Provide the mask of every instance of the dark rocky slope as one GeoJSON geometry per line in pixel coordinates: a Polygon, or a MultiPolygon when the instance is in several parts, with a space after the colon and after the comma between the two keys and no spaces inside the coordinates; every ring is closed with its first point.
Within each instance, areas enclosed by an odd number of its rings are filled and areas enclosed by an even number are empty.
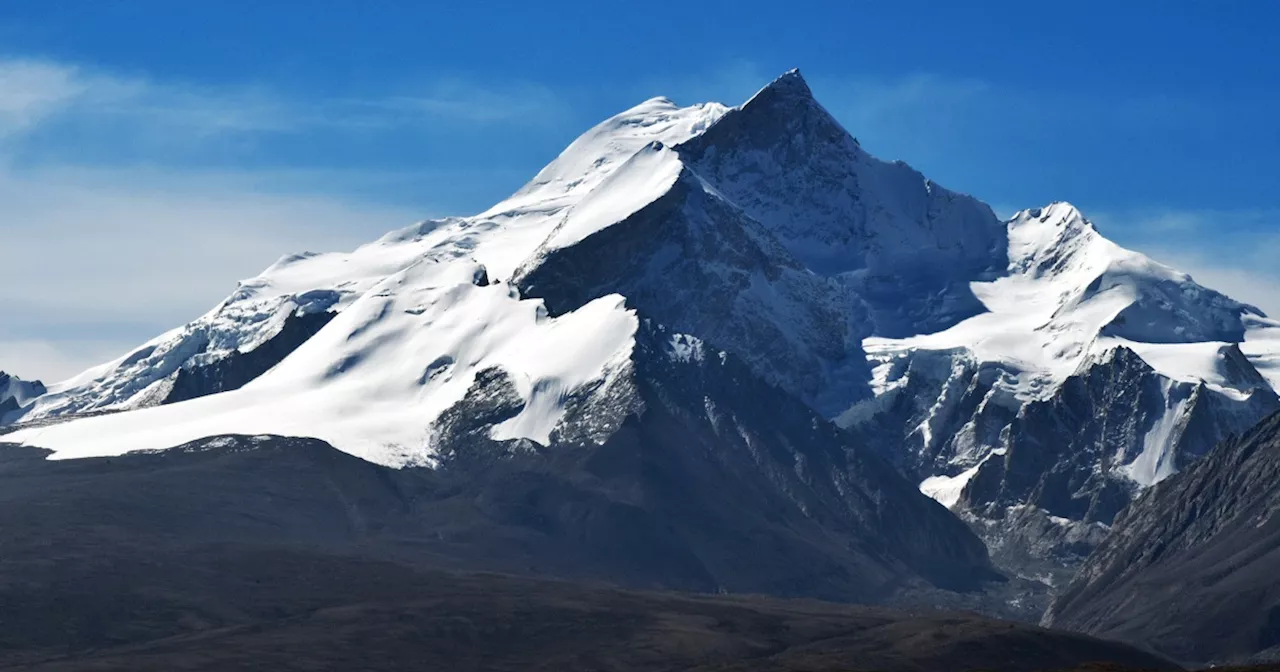
{"type": "Polygon", "coordinates": [[[295,312],[287,317],[276,334],[251,350],[233,352],[221,358],[205,363],[188,362],[175,373],[172,384],[167,394],[159,403],[167,404],[225,391],[238,389],[272,368],[333,319],[336,313],[321,311],[312,313],[295,312]]]}
{"type": "MultiPolygon", "coordinates": [[[[0,616],[0,664],[4,669],[50,672],[125,670],[439,670],[790,671],[1054,670],[1104,660],[1120,669],[1176,670],[1157,657],[1120,644],[965,614],[924,612],[912,613],[807,601],[623,591],[602,586],[425,570],[298,545],[261,542],[167,547],[140,557],[114,548],[59,581],[57,598],[7,604],[0,616]]],[[[41,586],[38,575],[26,581],[33,588],[41,586]]]]}
{"type": "Polygon", "coordinates": [[[306,544],[426,566],[499,571],[708,592],[754,592],[866,602],[886,601],[905,591],[975,591],[1002,579],[990,566],[985,548],[966,526],[899,476],[891,467],[800,402],[753,376],[745,364],[698,341],[645,323],[627,370],[605,389],[579,390],[547,448],[528,441],[494,441],[489,428],[519,413],[521,402],[504,373],[495,369],[480,375],[467,396],[437,422],[441,452],[434,468],[390,470],[339,452],[316,440],[217,436],[165,452],[93,460],[43,461],[30,449],[9,448],[0,491],[0,520],[6,533],[6,566],[21,576],[46,571],[50,582],[76,565],[49,566],[49,550],[129,549],[139,559],[173,544],[250,542],[306,544]]]}
{"type": "Polygon", "coordinates": [[[1280,564],[1280,459],[1280,415],[1273,415],[1238,439],[1230,439],[1182,473],[1158,485],[1121,514],[1111,534],[1046,613],[1046,624],[1143,642],[1171,657],[1191,662],[1222,661],[1255,657],[1269,658],[1280,652],[1280,581],[1275,570],[1280,564]]]}

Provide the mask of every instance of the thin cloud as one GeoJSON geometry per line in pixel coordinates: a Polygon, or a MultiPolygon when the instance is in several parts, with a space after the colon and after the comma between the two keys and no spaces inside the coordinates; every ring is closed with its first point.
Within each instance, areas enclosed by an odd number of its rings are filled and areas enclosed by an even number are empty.
{"type": "Polygon", "coordinates": [[[42,379],[48,382],[67,379],[91,367],[111,360],[125,352],[119,342],[108,340],[92,340],[76,339],[65,341],[53,341],[45,339],[9,339],[0,337],[0,370],[26,380],[42,379]]]}
{"type": "Polygon", "coordinates": [[[1252,208],[1230,209],[1181,209],[1148,207],[1117,211],[1101,211],[1090,215],[1104,234],[1155,259],[1189,274],[1199,283],[1246,303],[1257,306],[1269,315],[1280,317],[1280,239],[1280,234],[1274,233],[1280,226],[1280,209],[1252,208]]]}
{"type": "Polygon", "coordinates": [[[557,94],[546,86],[517,82],[498,87],[453,79],[446,79],[431,84],[415,95],[394,96],[372,101],[356,101],[354,105],[376,109],[391,114],[422,116],[481,124],[516,121],[527,124],[559,122],[571,114],[570,106],[557,94]]]}
{"type": "Polygon", "coordinates": [[[1280,221],[1280,208],[1189,209],[1147,207],[1101,212],[1095,216],[1099,221],[1116,222],[1130,230],[1144,234],[1184,234],[1191,235],[1210,234],[1231,236],[1242,233],[1255,238],[1258,231],[1273,230],[1280,221]]]}
{"type": "Polygon", "coordinates": [[[46,62],[22,60],[0,61],[0,138],[20,132],[33,126],[84,93],[84,84],[77,79],[74,69],[46,62]]]}
{"type": "Polygon", "coordinates": [[[476,83],[460,78],[441,79],[365,98],[299,99],[275,90],[251,86],[199,86],[110,72],[47,60],[0,58],[0,235],[6,260],[0,271],[0,369],[51,380],[112,356],[208,310],[234,289],[236,280],[255,275],[285,253],[346,250],[443,209],[406,206],[383,196],[388,184],[454,182],[454,193],[467,191],[458,181],[475,178],[475,168],[456,167],[448,174],[304,171],[282,167],[224,170],[197,167],[205,156],[217,157],[275,135],[335,131],[351,137],[369,128],[398,133],[427,126],[484,128],[495,123],[518,126],[555,123],[569,109],[550,88],[524,83],[476,83]]]}
{"type": "MultiPolygon", "coordinates": [[[[1199,284],[1212,288],[1237,300],[1261,308],[1268,316],[1280,317],[1280,275],[1261,264],[1234,265],[1220,256],[1194,252],[1185,248],[1166,248],[1152,246],[1143,251],[1160,261],[1191,275],[1199,284]]],[[[1274,249],[1273,253],[1280,254],[1280,249],[1274,249]]]]}
{"type": "MultiPolygon", "coordinates": [[[[300,99],[281,91],[252,86],[200,86],[103,71],[48,60],[0,58],[0,236],[7,260],[0,271],[0,367],[53,379],[107,351],[115,354],[205,311],[232,290],[236,279],[251,276],[283,254],[301,250],[345,250],[434,211],[394,205],[410,184],[452,184],[450,198],[472,182],[520,181],[491,167],[449,167],[447,174],[376,175],[370,170],[339,174],[279,167],[229,170],[196,169],[187,160],[285,134],[321,131],[358,139],[366,129],[401,134],[426,127],[494,133],[495,129],[580,126],[569,105],[589,92],[558,91],[529,82],[480,82],[463,77],[441,78],[358,98],[300,99]],[[109,161],[87,161],[91,149],[67,138],[106,143],[99,154],[109,161]],[[185,143],[196,151],[175,161],[174,147],[185,143]],[[84,334],[102,334],[89,347],[84,334]]],[[[898,77],[849,76],[812,70],[799,63],[821,101],[869,150],[887,159],[903,158],[947,184],[1017,169],[1007,156],[974,148],[1020,146],[1011,137],[1042,137],[1045,128],[1086,122],[1090,125],[1184,124],[1204,111],[1192,101],[1137,97],[1127,100],[1081,100],[1061,92],[1008,91],[983,80],[920,73],[898,77]]],[[[1260,226],[1277,221],[1276,211],[1137,210],[1089,213],[1109,236],[1195,275],[1201,282],[1280,315],[1280,281],[1272,270],[1280,246],[1259,245],[1260,226]]],[[[738,60],[697,73],[642,80],[627,88],[631,102],[662,94],[685,104],[711,100],[737,105],[778,73],[738,60]]],[[[1044,203],[1017,203],[1005,196],[997,210],[1003,214],[1044,203]]],[[[1002,197],[978,188],[979,196],[1002,197]]],[[[433,210],[453,214],[456,206],[433,210]]]]}
{"type": "MultiPolygon", "coordinates": [[[[0,369],[51,379],[67,374],[68,367],[85,363],[84,334],[108,334],[89,350],[94,356],[108,351],[116,354],[204,312],[234,290],[236,280],[255,275],[279,257],[289,252],[346,250],[420,218],[417,210],[332,197],[270,193],[254,187],[243,175],[224,177],[216,173],[191,173],[161,178],[153,173],[122,170],[49,170],[16,172],[0,169],[0,217],[6,261],[0,268],[0,369]]],[[[271,175],[263,174],[260,181],[271,183],[271,175]]]]}
{"type": "Polygon", "coordinates": [[[234,134],[286,133],[322,127],[374,128],[426,123],[489,124],[497,122],[544,124],[562,120],[570,108],[551,88],[524,82],[475,82],[453,76],[422,85],[404,86],[377,96],[363,98],[299,99],[257,86],[196,86],[96,71],[56,62],[26,59],[0,59],[0,138],[34,130],[39,124],[67,124],[128,126],[135,132],[179,131],[201,137],[234,134]]]}

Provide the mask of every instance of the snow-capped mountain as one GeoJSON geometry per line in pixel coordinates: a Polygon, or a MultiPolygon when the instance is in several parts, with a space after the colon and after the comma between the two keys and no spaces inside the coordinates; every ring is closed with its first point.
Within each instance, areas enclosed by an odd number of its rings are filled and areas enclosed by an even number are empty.
{"type": "MultiPolygon", "coordinates": [[[[428,460],[429,422],[454,393],[424,392],[418,371],[395,393],[373,393],[393,376],[383,367],[358,386],[350,382],[358,373],[348,363],[355,330],[367,338],[381,338],[380,320],[390,320],[391,310],[417,310],[431,303],[385,307],[394,292],[442,292],[435,274],[464,278],[479,272],[496,281],[486,293],[509,295],[507,304],[494,310],[539,325],[612,293],[621,293],[629,305],[673,329],[705,338],[743,357],[758,373],[831,416],[869,395],[862,339],[874,332],[876,320],[944,324],[979,309],[975,301],[940,299],[942,306],[923,317],[894,285],[926,287],[933,298],[963,291],[957,277],[990,275],[993,257],[1002,259],[1001,225],[985,205],[941,189],[904,165],[884,163],[867,155],[814,100],[797,72],[786,73],[738,109],[712,104],[680,108],[665,99],[652,99],[605,122],[580,137],[528,185],[505,201],[474,217],[416,224],[350,253],[286,257],[197,320],[111,363],[54,386],[24,417],[27,421],[89,411],[169,406],[166,401],[232,390],[258,370],[285,359],[241,393],[126,417],[92,422],[140,428],[151,448],[197,438],[213,430],[327,435],[316,415],[342,422],[387,424],[351,410],[338,414],[314,414],[321,397],[350,410],[373,399],[410,409],[418,428],[391,430],[395,437],[363,429],[362,455],[390,446],[407,460],[428,460]],[[898,260],[922,249],[961,250],[956,271],[939,274],[936,262],[891,272],[898,260]],[[828,189],[794,188],[783,183],[774,192],[753,185],[751,174],[789,174],[785,168],[796,163],[798,184],[819,180],[827,172],[828,189]],[[849,262],[816,274],[800,257],[817,264],[815,251],[839,241],[849,262]],[[301,399],[286,390],[294,384],[316,400],[268,412],[254,395],[301,399]],[[255,360],[248,374],[211,374],[232,358],[255,360]],[[288,359],[287,346],[320,332],[288,359]],[[540,317],[532,299],[538,298],[554,317],[540,317]],[[343,394],[322,392],[341,381],[343,394]],[[459,272],[442,268],[453,264],[470,264],[459,272]],[[795,223],[831,221],[825,228],[795,223]],[[199,425],[186,421],[189,413],[203,419],[199,425]],[[903,304],[891,320],[888,306],[903,304]],[[358,388],[370,393],[349,401],[358,388]]],[[[470,301],[449,303],[449,315],[460,322],[505,319],[470,301]]],[[[456,385],[464,384],[485,361],[468,353],[433,351],[423,368],[437,359],[470,355],[456,385]]],[[[114,431],[87,430],[94,451],[109,451],[107,436],[119,436],[119,446],[136,445],[136,438],[114,431]]],[[[40,431],[44,443],[88,427],[81,422],[40,431]]],[[[467,333],[416,334],[434,344],[453,340],[470,345],[467,333]]],[[[530,391],[539,376],[584,383],[568,372],[531,371],[530,391]]]]}
{"type": "MultiPolygon", "coordinates": [[[[782,390],[763,381],[737,356],[638,316],[619,295],[607,295],[553,318],[539,299],[520,299],[512,285],[492,281],[479,263],[461,256],[430,254],[374,286],[267,373],[239,389],[174,403],[26,428],[0,439],[58,448],[57,458],[112,455],[160,445],[177,454],[292,450],[289,441],[267,433],[314,436],[371,462],[404,468],[405,476],[381,476],[351,504],[365,529],[361,554],[404,536],[416,562],[551,575],[710,592],[760,592],[866,602],[930,603],[940,591],[974,592],[998,578],[981,540],[946,509],[924,496],[877,454],[782,390]],[[393,500],[390,513],[366,510],[367,500],[393,500]],[[174,445],[184,435],[204,438],[174,445]]],[[[328,494],[336,477],[310,485],[328,494]]]]}
{"type": "MultiPolygon", "coordinates": [[[[863,343],[873,364],[874,398],[856,405],[837,419],[878,445],[890,447],[905,470],[921,479],[923,490],[949,506],[978,517],[995,552],[1020,556],[1031,547],[1036,555],[1078,561],[1133,496],[1206,452],[1225,436],[1244,431],[1280,405],[1272,386],[1280,381],[1272,361],[1278,326],[1255,309],[1196,284],[1190,277],[1107,241],[1073,206],[1061,203],[1019,213],[1008,222],[1009,267],[999,279],[970,286],[986,311],[939,332],[898,339],[871,337],[863,343]]],[[[1007,564],[1027,565],[1026,557],[1006,557],[1007,564]]]]}
{"type": "MultiPolygon", "coordinates": [[[[972,290],[987,310],[944,331],[901,339],[871,338],[865,344],[875,367],[873,379],[877,400],[850,410],[843,419],[853,425],[895,404],[902,390],[931,375],[945,383],[939,396],[921,400],[930,413],[909,429],[927,460],[976,464],[990,455],[981,448],[1000,429],[989,422],[949,430],[944,426],[958,406],[975,405],[988,419],[1000,412],[995,407],[1016,410],[1029,402],[1053,399],[1067,380],[1086,376],[1095,369],[1130,363],[1170,382],[1203,383],[1207,393],[1243,402],[1260,389],[1265,397],[1271,385],[1238,346],[1251,336],[1266,338],[1276,326],[1255,309],[1195,284],[1189,277],[1109,242],[1071,205],[1062,203],[1019,213],[1009,222],[1009,271],[996,281],[973,283],[972,290]]],[[[1137,454],[1117,453],[1117,467],[1125,467],[1134,481],[1146,486],[1171,473],[1174,466],[1161,451],[1167,442],[1156,432],[1140,463],[1137,454]]],[[[1165,395],[1170,409],[1183,400],[1165,395]]],[[[972,418],[973,408],[960,411],[972,418]]]]}
{"type": "MultiPolygon", "coordinates": [[[[638,364],[645,323],[672,335],[670,357],[737,357],[755,375],[867,440],[936,499],[968,515],[998,550],[1042,556],[1081,553],[1130,498],[1280,405],[1280,325],[1176,271],[1110,243],[1076,208],[1061,202],[1001,221],[979,200],[941,188],[908,166],[875,159],[822,108],[798,73],[792,70],[737,107],[708,104],[682,108],[663,98],[649,100],[590,129],[513,196],[475,216],[423,222],[343,254],[286,256],[201,318],[51,389],[28,405],[9,440],[50,448],[61,458],[164,448],[222,433],[314,436],[361,457],[387,465],[438,464],[459,442],[453,409],[473,403],[478,381],[503,379],[505,412],[465,433],[526,446],[608,442],[629,417],[615,394],[638,364]]],[[[710,399],[684,411],[718,417],[710,399]]],[[[797,456],[796,473],[813,474],[797,456]]]]}

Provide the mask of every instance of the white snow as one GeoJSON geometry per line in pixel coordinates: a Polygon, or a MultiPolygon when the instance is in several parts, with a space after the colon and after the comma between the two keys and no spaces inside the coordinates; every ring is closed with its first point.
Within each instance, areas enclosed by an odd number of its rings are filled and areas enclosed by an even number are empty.
{"type": "Polygon", "coordinates": [[[623,220],[669,190],[675,183],[684,168],[676,152],[665,147],[652,144],[641,149],[601,182],[598,189],[594,190],[569,210],[563,221],[556,228],[544,245],[547,250],[570,247],[603,228],[623,220]]]}
{"type": "Polygon", "coordinates": [[[509,374],[526,405],[519,415],[494,429],[494,438],[527,438],[544,444],[562,414],[565,395],[583,384],[608,379],[628,362],[638,321],[618,295],[601,298],[556,319],[548,318],[540,301],[516,299],[505,285],[476,286],[472,281],[480,267],[470,262],[426,257],[377,284],[283,362],[242,389],[174,404],[17,431],[6,439],[57,450],[55,458],[87,457],[169,447],[214,434],[277,434],[319,438],[362,458],[393,466],[430,462],[433,452],[431,429],[436,417],[463,397],[479,371],[496,366],[509,374]]]}
{"type": "MultiPolygon", "coordinates": [[[[689,362],[696,361],[704,361],[705,353],[705,344],[701,339],[685,334],[673,334],[669,340],[670,356],[676,361],[689,362]]],[[[726,354],[721,352],[721,359],[726,354]]]]}
{"type": "Polygon", "coordinates": [[[20,407],[38,396],[42,393],[40,382],[25,381],[15,376],[9,376],[0,371],[0,402],[13,398],[20,407]]]}
{"type": "Polygon", "coordinates": [[[580,137],[520,191],[478,216],[424,222],[393,232],[350,253],[303,254],[285,257],[257,277],[243,282],[228,299],[194,322],[161,335],[132,352],[51,387],[23,419],[33,420],[86,411],[132,409],[127,412],[18,431],[5,439],[54,449],[58,458],[114,454],[130,450],[167,447],[205,436],[230,433],[285,434],[320,438],[357,455],[386,464],[405,464],[431,459],[431,422],[461,397],[479,369],[499,365],[510,374],[527,405],[519,415],[493,428],[494,438],[526,438],[545,443],[562,414],[565,396],[582,384],[605,377],[628,356],[636,321],[619,296],[601,299],[552,321],[536,301],[518,301],[504,281],[544,246],[569,245],[621,219],[667,192],[683,167],[670,147],[700,132],[729,109],[716,103],[680,108],[667,99],[652,99],[601,123],[580,137]],[[340,315],[275,368],[242,389],[156,408],[145,408],[181,367],[252,349],[276,334],[289,314],[336,310],[340,315]],[[493,284],[484,288],[472,284],[474,273],[486,273],[493,284]]]}
{"type": "MultiPolygon", "coordinates": [[[[1107,241],[1072,205],[1057,202],[1045,208],[1020,212],[1008,222],[1009,265],[1005,275],[992,281],[971,283],[971,289],[987,310],[943,331],[897,339],[871,337],[863,344],[874,365],[872,387],[880,395],[904,386],[911,371],[905,362],[930,365],[936,357],[922,361],[922,352],[949,356],[952,368],[992,362],[1006,372],[994,385],[1021,403],[1051,397],[1068,377],[1110,357],[1117,347],[1129,348],[1166,379],[1166,411],[1146,433],[1142,453],[1119,470],[1140,485],[1150,485],[1170,475],[1176,467],[1171,438],[1189,407],[1187,399],[1172,399],[1168,393],[1172,382],[1204,382],[1210,390],[1234,400],[1246,401],[1256,389],[1280,384],[1280,323],[1264,318],[1253,309],[1195,284],[1189,276],[1107,241]]],[[[971,474],[968,470],[956,477],[935,476],[920,486],[941,501],[952,501],[971,474]]],[[[936,419],[945,417],[947,409],[935,405],[916,428],[926,447],[938,439],[933,428],[936,419]]],[[[945,386],[957,384],[956,375],[933,370],[931,374],[945,386]]],[[[953,458],[970,464],[975,455],[968,452],[953,458]]],[[[937,405],[959,397],[942,391],[937,405]]]]}
{"type": "Polygon", "coordinates": [[[49,393],[36,399],[24,421],[89,411],[130,409],[148,405],[182,366],[215,361],[232,352],[251,350],[278,333],[285,319],[294,312],[345,311],[381,281],[417,263],[426,255],[480,262],[493,280],[506,280],[555,233],[558,245],[569,244],[617,221],[666,192],[682,167],[673,151],[650,146],[654,143],[674,145],[701,131],[729,109],[714,103],[682,108],[665,99],[653,99],[604,121],[583,135],[517,193],[480,215],[422,222],[388,234],[349,253],[308,253],[286,256],[256,277],[240,283],[235,292],[203,317],[164,334],[121,357],[51,386],[49,393]]]}
{"type": "MultiPolygon", "coordinates": [[[[1232,314],[1238,304],[1196,286],[1188,276],[1119,246],[1102,237],[1072,205],[1057,202],[1044,209],[1020,212],[1009,223],[1009,274],[994,281],[973,283],[970,288],[988,310],[941,332],[898,339],[871,337],[864,341],[865,350],[881,363],[917,350],[965,351],[978,361],[999,363],[1015,374],[1011,388],[1024,401],[1048,397],[1064,379],[1121,344],[1134,350],[1156,370],[1178,380],[1203,380],[1223,388],[1237,387],[1242,381],[1228,378],[1221,365],[1220,350],[1230,344],[1219,340],[1165,343],[1171,334],[1178,339],[1178,323],[1159,324],[1158,342],[1107,334],[1110,329],[1142,336],[1142,329],[1116,318],[1141,300],[1159,291],[1158,300],[1165,300],[1164,286],[1175,285],[1186,305],[1170,308],[1169,320],[1181,317],[1175,308],[1212,327],[1232,314]]],[[[1247,332],[1257,346],[1252,357],[1263,362],[1270,352],[1280,352],[1279,328],[1265,333],[1255,328],[1247,332]]],[[[875,382],[882,390],[894,386],[886,368],[875,382]]],[[[1270,322],[1250,314],[1244,326],[1270,322]]]]}
{"type": "Polygon", "coordinates": [[[1245,321],[1247,328],[1245,340],[1239,346],[1250,362],[1263,376],[1274,389],[1280,390],[1280,322],[1270,319],[1257,316],[1248,316],[1245,321]]]}
{"type": "Polygon", "coordinates": [[[718,103],[708,103],[682,108],[666,98],[654,98],[613,117],[590,129],[571,144],[551,163],[541,170],[532,181],[509,199],[480,214],[477,218],[492,218],[511,211],[522,212],[556,210],[577,202],[581,194],[593,190],[615,170],[648,145],[656,141],[667,146],[676,145],[701,132],[731,109],[718,103]]]}
{"type": "Polygon", "coordinates": [[[937,475],[926,478],[917,486],[921,493],[937,501],[950,509],[955,507],[968,483],[977,473],[986,461],[993,456],[1001,456],[1005,454],[1004,449],[996,449],[984,457],[971,467],[954,476],[937,475]]]}
{"type": "Polygon", "coordinates": [[[1167,411],[1156,422],[1144,437],[1142,452],[1129,464],[1121,466],[1121,470],[1132,480],[1142,486],[1153,485],[1176,472],[1176,458],[1175,447],[1171,439],[1178,423],[1183,417],[1189,405],[1190,398],[1176,399],[1171,393],[1171,381],[1165,384],[1163,390],[1167,411]]]}
{"type": "Polygon", "coordinates": [[[981,467],[981,463],[966,470],[955,476],[947,476],[943,475],[928,477],[919,484],[919,490],[925,495],[939,502],[949,509],[954,507],[958,503],[964,488],[981,467]]]}

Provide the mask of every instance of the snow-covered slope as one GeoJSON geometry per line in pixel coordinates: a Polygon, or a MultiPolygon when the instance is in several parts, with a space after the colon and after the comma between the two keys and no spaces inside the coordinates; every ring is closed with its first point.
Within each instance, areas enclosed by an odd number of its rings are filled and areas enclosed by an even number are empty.
{"type": "MultiPolygon", "coordinates": [[[[349,254],[302,254],[281,260],[197,321],[165,334],[128,355],[55,386],[22,417],[32,425],[6,438],[54,448],[64,457],[166,447],[191,438],[229,432],[305,435],[326,439],[342,449],[388,464],[430,462],[434,453],[431,435],[436,415],[459,399],[479,371],[496,365],[517,381],[528,412],[493,430],[495,437],[524,438],[546,443],[566,400],[576,388],[608,379],[609,364],[628,358],[628,329],[634,330],[635,316],[617,296],[584,302],[549,318],[540,300],[522,300],[509,280],[522,263],[577,244],[669,195],[677,180],[697,183],[668,145],[688,139],[722,116],[727,108],[713,104],[681,108],[664,99],[652,99],[603,123],[586,133],[513,197],[474,217],[425,222],[390,234],[349,254]],[[168,404],[182,378],[256,352],[280,339],[290,321],[320,314],[328,316],[317,332],[295,349],[274,348],[279,356],[246,386],[206,396],[185,394],[181,403],[168,404]],[[131,412],[50,424],[49,419],[105,409],[131,412]]],[[[774,313],[767,322],[785,323],[785,316],[774,313]]],[[[702,290],[704,304],[720,299],[702,290]]]]}
{"type": "Polygon", "coordinates": [[[601,299],[559,318],[547,318],[540,301],[516,299],[505,284],[489,284],[484,268],[472,262],[425,258],[379,282],[271,371],[242,388],[189,401],[21,431],[9,438],[59,449],[58,458],[108,455],[143,448],[161,448],[216,434],[311,435],[354,454],[384,464],[429,463],[433,455],[430,432],[436,418],[464,396],[479,372],[497,366],[511,377],[524,401],[524,412],[493,429],[495,438],[528,438],[544,444],[563,411],[564,401],[583,385],[605,382],[628,358],[637,319],[618,296],[601,299]]]}
{"type": "MultiPolygon", "coordinates": [[[[1280,405],[1274,390],[1274,340],[1279,325],[1256,310],[1195,283],[1192,278],[1108,241],[1073,206],[1060,203],[1019,213],[1008,222],[1009,266],[1003,277],[971,285],[986,311],[940,331],[904,338],[868,338],[863,344],[873,364],[872,384],[877,396],[852,408],[838,419],[894,452],[902,467],[922,481],[922,489],[947,505],[984,519],[1028,519],[1026,505],[1067,524],[1108,524],[1136,491],[1161,481],[1229,435],[1243,431],[1280,405]]],[[[1005,523],[995,527],[1002,544],[1012,532],[1005,523]]],[[[1088,549],[1074,543],[1067,554],[1075,558],[1088,549]]]]}
{"type": "MultiPolygon", "coordinates": [[[[281,334],[290,318],[344,310],[389,276],[419,262],[428,253],[466,257],[482,263],[495,278],[505,278],[560,225],[572,208],[651,142],[676,143],[703,129],[726,111],[723,106],[712,104],[681,108],[664,99],[653,99],[603,122],[578,139],[519,192],[479,216],[428,221],[393,232],[350,253],[308,253],[286,256],[255,278],[241,282],[233,294],[207,314],[188,324],[158,337],[122,357],[54,385],[21,418],[28,421],[94,411],[126,410],[164,403],[182,369],[191,371],[214,365],[238,353],[251,353],[281,334]]],[[[622,180],[609,191],[612,210],[575,217],[577,227],[608,224],[600,220],[624,215],[662,193],[663,184],[654,184],[645,192],[622,180]]],[[[288,354],[287,350],[265,363],[264,371],[288,354]]]]}
{"type": "Polygon", "coordinates": [[[1253,372],[1235,371],[1236,380],[1227,380],[1220,369],[1219,344],[1243,342],[1249,326],[1255,329],[1277,326],[1261,317],[1260,311],[1196,284],[1190,277],[1107,241],[1070,203],[1056,203],[1045,208],[1020,212],[1008,223],[1009,265],[1007,273],[994,281],[976,283],[971,287],[986,311],[942,331],[901,339],[869,338],[864,346],[884,372],[877,377],[883,387],[893,384],[888,370],[902,354],[917,350],[943,351],[962,348],[980,362],[998,363],[1011,373],[1008,389],[1021,400],[1041,399],[1065,379],[1117,347],[1132,348],[1162,373],[1178,380],[1213,380],[1218,387],[1254,387],[1263,381],[1253,372]]]}

